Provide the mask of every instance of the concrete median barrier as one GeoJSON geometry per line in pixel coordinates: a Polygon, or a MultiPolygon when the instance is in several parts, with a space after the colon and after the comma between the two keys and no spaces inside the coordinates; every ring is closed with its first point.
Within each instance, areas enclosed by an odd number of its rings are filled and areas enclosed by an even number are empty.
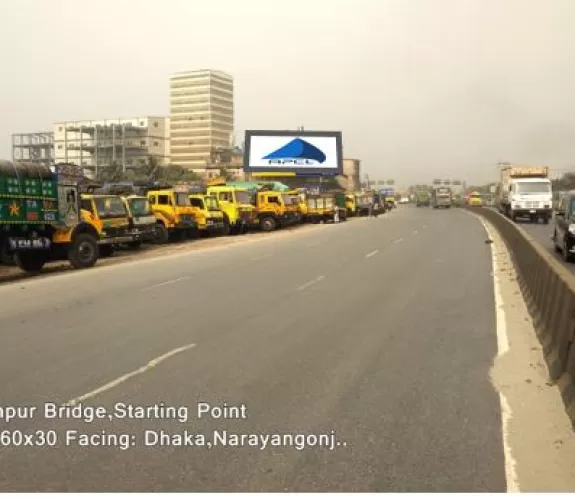
{"type": "Polygon", "coordinates": [[[535,328],[543,349],[551,381],[558,382],[566,409],[575,428],[575,350],[572,346],[575,332],[575,277],[558,262],[545,248],[518,225],[493,209],[467,207],[468,210],[487,219],[497,230],[504,240],[511,254],[517,273],[519,285],[533,319],[535,328]]]}

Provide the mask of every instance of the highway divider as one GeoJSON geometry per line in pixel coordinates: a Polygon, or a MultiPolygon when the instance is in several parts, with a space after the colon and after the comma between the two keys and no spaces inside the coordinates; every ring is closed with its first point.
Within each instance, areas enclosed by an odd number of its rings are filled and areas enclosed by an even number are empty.
{"type": "Polygon", "coordinates": [[[543,349],[551,381],[558,383],[567,412],[575,429],[575,348],[572,347],[575,330],[575,277],[537,241],[524,231],[521,227],[493,209],[472,207],[465,207],[470,211],[487,219],[498,231],[507,245],[517,272],[519,285],[533,319],[535,328],[543,349]]]}

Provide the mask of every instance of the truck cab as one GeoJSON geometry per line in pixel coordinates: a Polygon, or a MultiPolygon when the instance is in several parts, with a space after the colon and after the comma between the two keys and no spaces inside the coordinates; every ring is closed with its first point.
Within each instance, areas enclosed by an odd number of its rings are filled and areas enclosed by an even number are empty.
{"type": "Polygon", "coordinates": [[[207,194],[216,197],[218,204],[224,215],[224,222],[230,229],[229,234],[239,234],[247,232],[251,226],[256,223],[256,215],[255,208],[251,203],[250,196],[248,190],[243,188],[238,188],[225,185],[217,185],[207,187],[207,194]]]}
{"type": "Polygon", "coordinates": [[[133,240],[127,244],[134,248],[139,247],[142,243],[155,241],[156,233],[155,227],[156,225],[156,217],[147,197],[135,195],[129,195],[121,197],[128,212],[129,218],[129,232],[132,236],[133,240]]]}
{"type": "Polygon", "coordinates": [[[128,243],[134,241],[133,235],[129,231],[130,224],[128,211],[121,197],[117,195],[105,195],[81,194],[81,219],[94,227],[98,235],[99,253],[102,257],[110,256],[113,252],[116,245],[123,243],[128,243]]]}
{"type": "Polygon", "coordinates": [[[255,199],[258,223],[261,230],[267,232],[290,225],[296,221],[296,215],[297,205],[294,204],[291,195],[285,192],[263,189],[255,192],[255,199]]]}
{"type": "Polygon", "coordinates": [[[198,193],[191,193],[189,196],[190,202],[195,212],[194,214],[200,233],[204,233],[209,235],[222,234],[229,234],[229,227],[224,222],[224,214],[218,205],[217,197],[198,193]]]}
{"type": "Polygon", "coordinates": [[[156,228],[157,242],[164,243],[170,240],[181,241],[193,236],[197,230],[197,226],[194,216],[194,210],[192,206],[187,192],[180,192],[173,189],[148,190],[147,197],[156,216],[156,228]]]}
{"type": "Polygon", "coordinates": [[[356,196],[353,194],[347,194],[345,197],[346,202],[344,203],[346,204],[347,216],[350,217],[356,216],[357,214],[358,209],[356,196]]]}

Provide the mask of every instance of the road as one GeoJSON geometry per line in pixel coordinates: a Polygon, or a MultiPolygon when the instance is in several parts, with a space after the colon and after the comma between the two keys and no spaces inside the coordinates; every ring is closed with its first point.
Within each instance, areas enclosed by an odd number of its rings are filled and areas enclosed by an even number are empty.
{"type": "Polygon", "coordinates": [[[387,216],[313,228],[260,241],[30,280],[0,287],[0,379],[2,383],[0,406],[37,406],[34,417],[13,420],[2,427],[11,431],[54,430],[59,439],[57,447],[0,447],[0,491],[506,491],[506,481],[499,398],[488,376],[497,351],[491,258],[481,223],[461,210],[441,211],[403,207],[387,216]],[[194,447],[144,446],[146,430],[213,435],[213,431],[236,433],[334,433],[339,446],[332,450],[313,448],[194,447]],[[106,418],[89,424],[69,419],[45,419],[40,413],[45,402],[63,403],[87,394],[84,404],[112,408],[117,402],[145,406],[162,403],[190,408],[189,421],[106,418]],[[70,429],[98,435],[129,434],[131,447],[63,445],[70,429]],[[245,405],[245,419],[196,419],[197,403],[245,405]],[[179,348],[185,349],[148,365],[149,361],[179,348]]]}

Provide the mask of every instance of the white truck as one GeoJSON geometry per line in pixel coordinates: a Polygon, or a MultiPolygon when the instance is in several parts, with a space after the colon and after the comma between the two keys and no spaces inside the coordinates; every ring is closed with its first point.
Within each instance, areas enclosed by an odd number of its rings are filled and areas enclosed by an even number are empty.
{"type": "Polygon", "coordinates": [[[499,211],[515,221],[520,217],[528,217],[532,222],[536,222],[541,218],[546,225],[552,216],[552,186],[549,177],[549,166],[519,166],[507,165],[501,167],[500,173],[499,200],[499,211]]]}

